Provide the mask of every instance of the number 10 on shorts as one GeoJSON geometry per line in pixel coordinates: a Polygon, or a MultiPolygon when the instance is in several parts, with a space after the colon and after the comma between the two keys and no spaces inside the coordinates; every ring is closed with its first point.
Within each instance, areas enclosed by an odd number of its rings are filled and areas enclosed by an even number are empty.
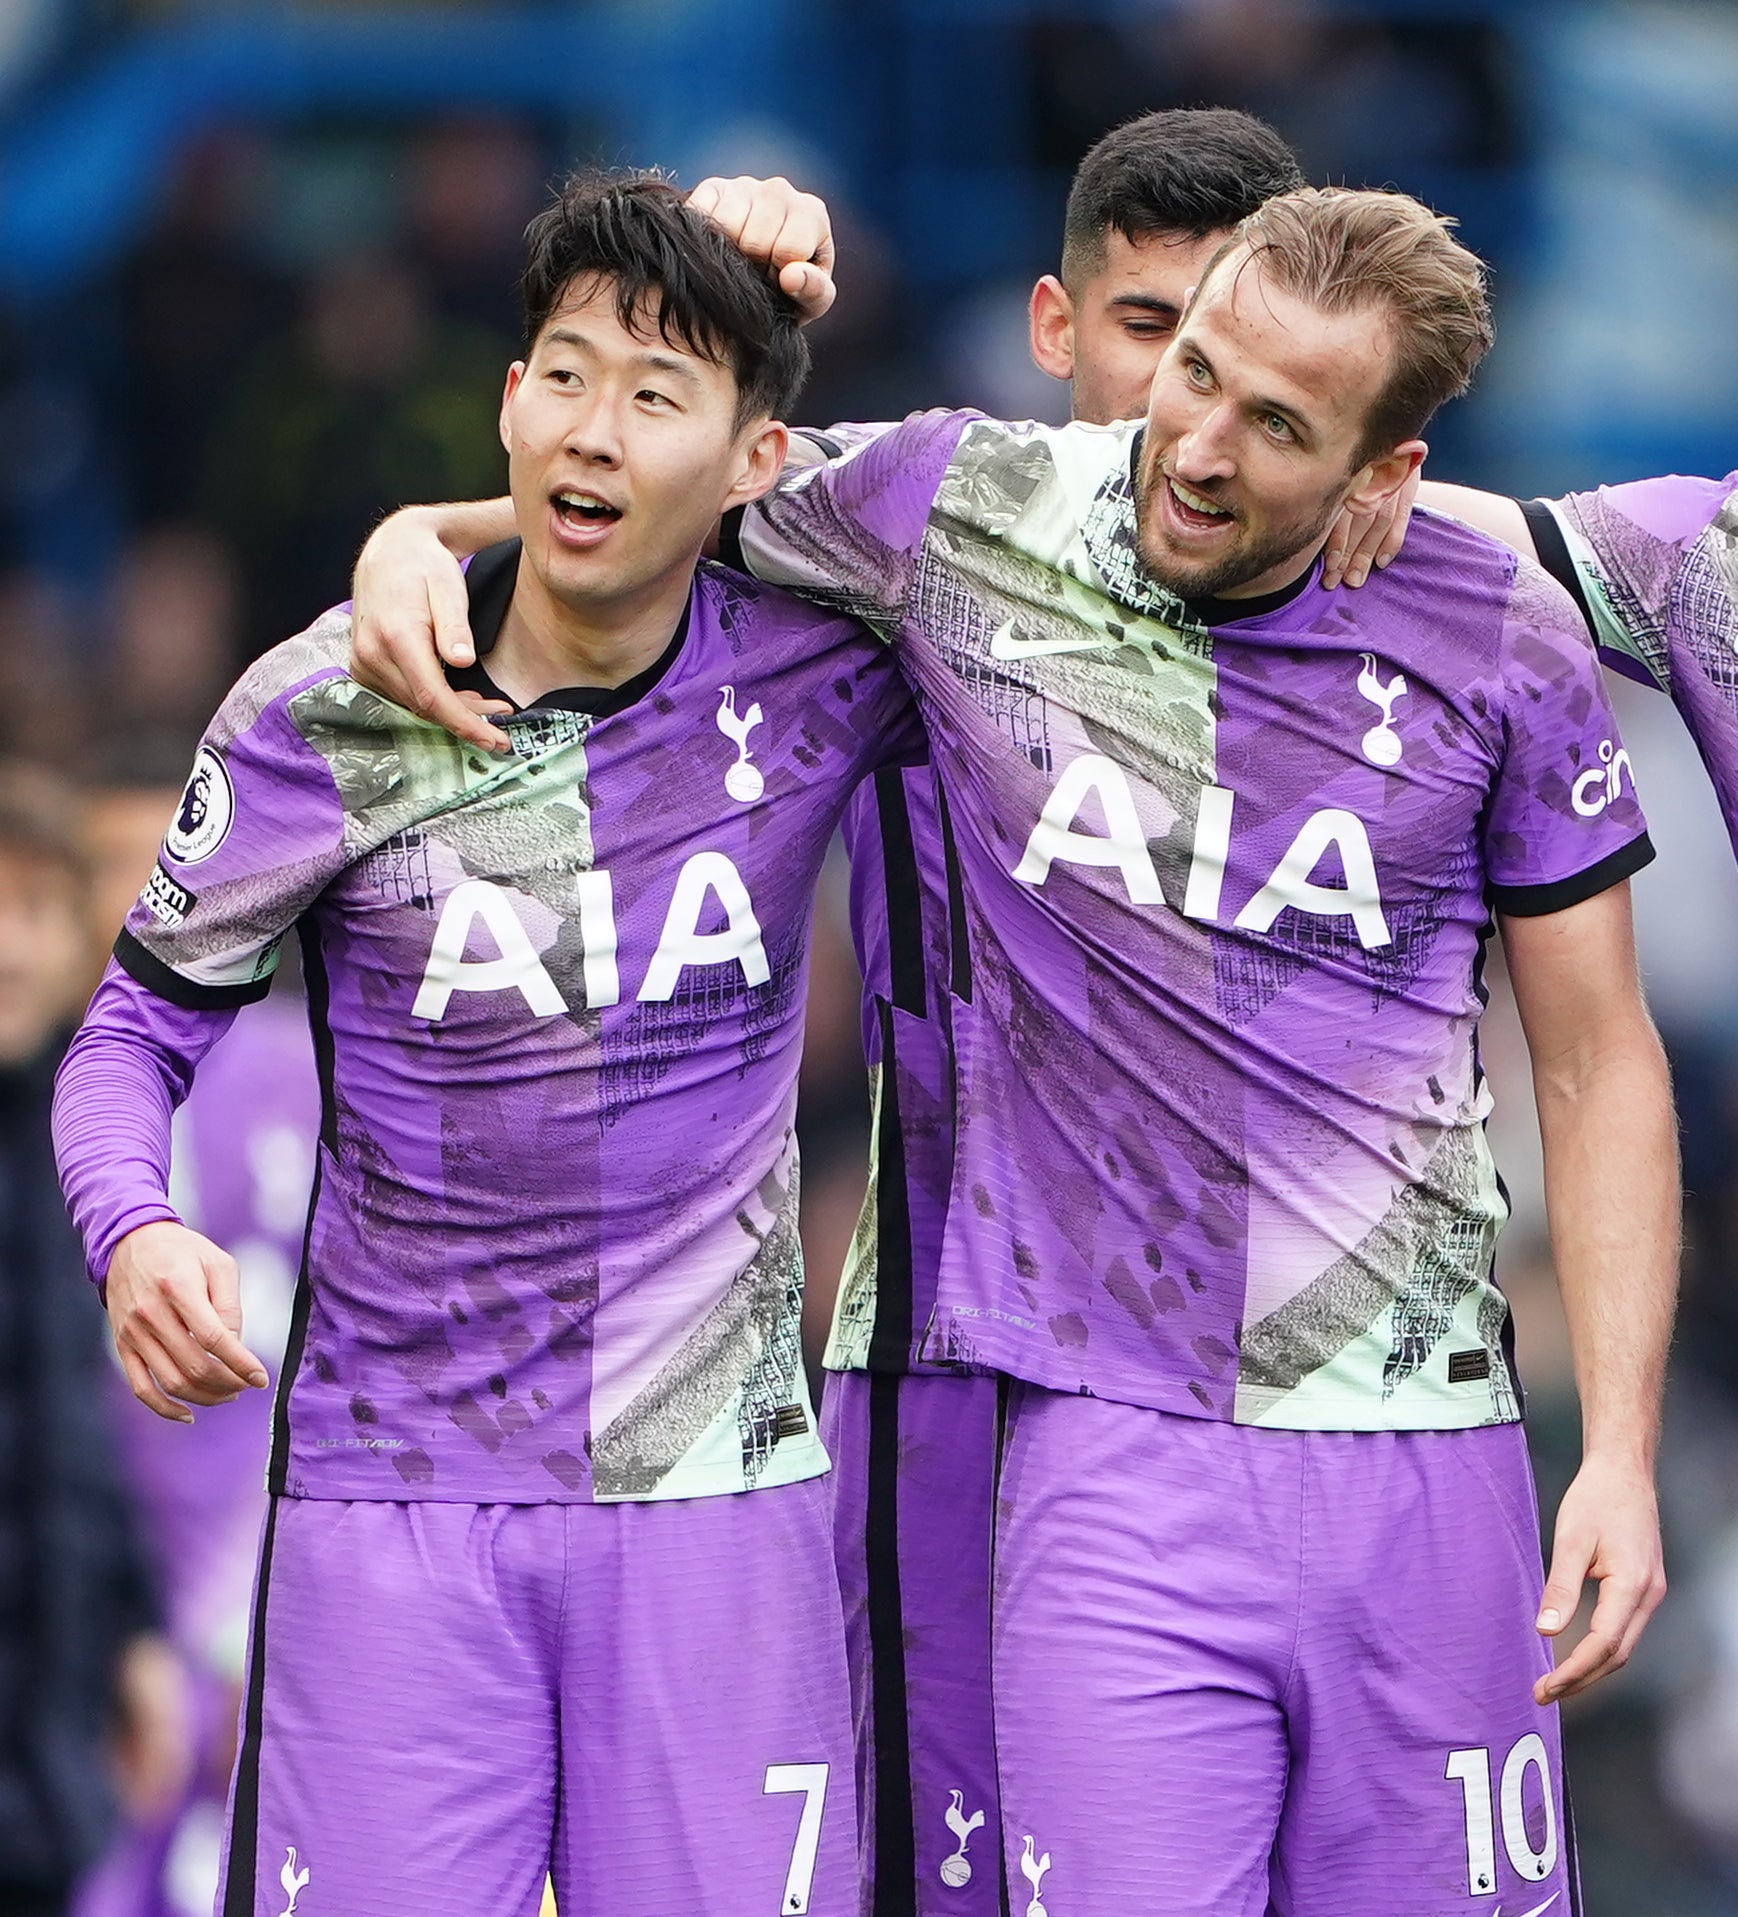
{"type": "MultiPolygon", "coordinates": [[[[1500,1820],[1504,1848],[1513,1870],[1525,1880],[1540,1881],[1551,1873],[1558,1855],[1558,1831],[1547,1752],[1542,1737],[1532,1732],[1515,1743],[1503,1763],[1500,1780],[1500,1820]],[[1537,1769],[1543,1808],[1543,1845],[1535,1851],[1526,1823],[1524,1793],[1528,1769],[1537,1769]]],[[[1444,1777],[1459,1782],[1464,1797],[1469,1891],[1476,1896],[1496,1893],[1496,1818],[1493,1797],[1491,1752],[1485,1747],[1450,1751],[1444,1777]]]]}
{"type": "Polygon", "coordinates": [[[804,1801],[780,1909],[784,1917],[800,1917],[808,1910],[821,1832],[829,1768],[825,1763],[772,1765],[766,1769],[762,1794],[803,1793],[804,1801]]]}

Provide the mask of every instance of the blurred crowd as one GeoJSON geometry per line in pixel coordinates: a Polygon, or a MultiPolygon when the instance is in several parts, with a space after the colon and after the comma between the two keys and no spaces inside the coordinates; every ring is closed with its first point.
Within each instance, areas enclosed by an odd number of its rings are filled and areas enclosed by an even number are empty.
{"type": "MultiPolygon", "coordinates": [[[[199,729],[242,664],[345,595],[354,551],[377,518],[403,501],[496,493],[505,470],[494,427],[502,374],[518,343],[514,288],[520,229],[575,150],[571,127],[474,113],[393,126],[234,124],[193,138],[176,154],[171,187],[121,255],[51,310],[0,318],[0,1238],[0,1911],[58,1910],[76,1877],[80,1917],[207,1917],[216,1862],[269,1422],[264,1395],[170,1428],[135,1406],[102,1352],[102,1318],[60,1210],[46,1144],[46,1093],[56,1056],[167,822],[199,729]]],[[[1685,1299],[1663,1466],[1672,1596],[1632,1667],[1572,1708],[1569,1741],[1589,1917],[1729,1917],[1738,1911],[1738,1285],[1738,873],[1671,712],[1640,696],[1623,713],[1663,862],[1636,885],[1644,958],[1677,1073],[1690,1199],[1685,1299]]],[[[1024,366],[1023,288],[1051,266],[1066,172],[1097,133],[1135,111],[1212,99],[1262,112],[1297,143],[1315,177],[1406,181],[1446,206],[1465,193],[1469,235],[1489,252],[1502,185],[1517,162],[1516,79],[1469,8],[1392,23],[1279,0],[1177,5],[1029,22],[1028,171],[1049,232],[1004,296],[977,298],[901,256],[900,234],[868,204],[837,203],[845,297],[817,331],[812,418],[877,417],[964,399],[1059,418],[1066,397],[1024,366]]],[[[190,1221],[240,1257],[250,1345],[281,1355],[317,1128],[311,1057],[292,976],[223,1039],[179,1123],[180,1197],[190,1221]]],[[[801,1110],[814,1349],[862,1190],[867,1117],[841,873],[830,874],[818,929],[801,1110]]],[[[1515,1306],[1546,1517],[1578,1454],[1575,1395],[1551,1277],[1521,1041],[1497,979],[1485,1053],[1500,1099],[1496,1139],[1517,1211],[1499,1266],[1515,1306]]],[[[1451,428],[1437,476],[1479,481],[1478,436],[1451,428]]],[[[765,137],[707,163],[769,170],[797,148],[765,137]]],[[[83,9],[87,34],[128,15],[119,7],[83,9]]]]}

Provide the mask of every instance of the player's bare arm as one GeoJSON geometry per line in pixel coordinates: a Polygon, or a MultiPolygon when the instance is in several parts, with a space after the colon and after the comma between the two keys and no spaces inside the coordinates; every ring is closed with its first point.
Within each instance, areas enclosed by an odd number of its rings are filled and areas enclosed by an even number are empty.
{"type": "Polygon", "coordinates": [[[1520,504],[1512,498],[1474,488],[1425,480],[1419,490],[1419,502],[1430,509],[1450,515],[1504,543],[1528,560],[1538,559],[1535,542],[1520,504]]]}
{"type": "Polygon", "coordinates": [[[1330,590],[1342,583],[1353,588],[1363,586],[1373,570],[1384,569],[1401,550],[1413,507],[1421,492],[1420,468],[1413,468],[1401,486],[1369,511],[1360,511],[1349,503],[1332,526],[1323,554],[1323,585],[1330,590]]]}
{"type": "Polygon", "coordinates": [[[1579,1693],[1625,1663],[1666,1590],[1653,1476],[1663,1379],[1676,1291],[1679,1243],[1679,1187],[1675,1124],[1664,1054],[1641,997],[1626,883],[1558,914],[1501,920],[1504,946],[1531,1057],[1545,1161],[1546,1197],[1553,1249],[1570,1335],[1583,1422],[1583,1464],[1560,1505],[1538,1629],[1556,1638],[1577,1613],[1585,1580],[1595,1580],[1599,1593],[1587,1632],[1536,1691],[1541,1704],[1579,1693]]]}
{"type": "Polygon", "coordinates": [[[182,1225],[161,1219],[139,1227],[118,1242],[110,1262],[104,1289],[119,1362],[136,1397],[158,1415],[175,1422],[192,1423],[190,1405],[213,1406],[233,1402],[243,1389],[267,1386],[266,1367],[242,1344],[238,1270],[234,1259],[209,1240],[182,1225]]]}
{"type": "Polygon", "coordinates": [[[450,687],[441,665],[468,666],[475,658],[462,559],[515,533],[512,501],[502,498],[483,502],[405,507],[382,523],[365,544],[358,559],[353,582],[352,670],[362,684],[486,751],[506,751],[506,737],[487,716],[505,709],[496,702],[480,702],[450,687]]]}

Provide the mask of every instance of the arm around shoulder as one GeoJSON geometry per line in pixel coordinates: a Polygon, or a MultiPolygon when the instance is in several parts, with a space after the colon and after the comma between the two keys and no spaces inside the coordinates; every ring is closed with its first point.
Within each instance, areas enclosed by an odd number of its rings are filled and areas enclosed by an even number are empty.
{"type": "Polygon", "coordinates": [[[515,533],[511,500],[405,507],[378,526],[359,553],[353,581],[352,673],[366,687],[486,750],[505,749],[505,737],[448,685],[441,664],[468,665],[475,657],[462,559],[515,533]]]}
{"type": "Polygon", "coordinates": [[[1504,543],[1526,559],[1537,559],[1535,543],[1523,507],[1511,497],[1462,486],[1426,480],[1419,487],[1418,504],[1450,516],[1504,543]]]}

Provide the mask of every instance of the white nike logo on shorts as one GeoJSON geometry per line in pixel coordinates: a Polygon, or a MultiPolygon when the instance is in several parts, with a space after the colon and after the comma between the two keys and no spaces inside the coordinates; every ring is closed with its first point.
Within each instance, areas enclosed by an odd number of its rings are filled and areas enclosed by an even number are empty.
{"type": "MultiPolygon", "coordinates": [[[[1521,1914],[1521,1917],[1541,1917],[1551,1906],[1557,1902],[1561,1893],[1554,1893],[1544,1902],[1534,1907],[1531,1911],[1521,1914]]],[[[1491,1913],[1491,1917],[1503,1917],[1500,1906],[1491,1913]]]]}

